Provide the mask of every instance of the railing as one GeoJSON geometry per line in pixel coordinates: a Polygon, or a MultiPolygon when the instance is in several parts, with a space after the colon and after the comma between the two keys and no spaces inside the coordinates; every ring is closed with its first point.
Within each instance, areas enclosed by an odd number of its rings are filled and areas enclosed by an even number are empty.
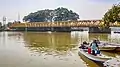
{"type": "MultiPolygon", "coordinates": [[[[100,21],[102,20],[95,21],[91,21],[87,20],[88,21],[83,21],[69,22],[36,22],[26,23],[28,22],[24,23],[15,23],[10,26],[11,27],[101,27],[102,26],[104,22],[100,21]]],[[[113,27],[120,27],[120,24],[116,23],[110,23],[110,26],[113,27]]]]}

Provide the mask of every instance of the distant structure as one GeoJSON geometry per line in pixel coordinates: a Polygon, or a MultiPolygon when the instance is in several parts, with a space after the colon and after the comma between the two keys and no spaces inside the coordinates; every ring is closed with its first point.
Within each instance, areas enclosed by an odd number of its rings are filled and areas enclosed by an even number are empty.
{"type": "Polygon", "coordinates": [[[3,21],[2,25],[4,29],[4,31],[7,27],[6,21],[6,17],[4,15],[3,17],[3,21]]]}
{"type": "MultiPolygon", "coordinates": [[[[103,29],[105,30],[99,28],[102,27],[103,23],[103,21],[101,20],[80,20],[78,21],[68,21],[54,22],[53,23],[49,22],[50,23],[46,22],[38,22],[24,23],[15,23],[10,26],[9,27],[9,28],[14,30],[15,31],[36,31],[45,32],[49,31],[54,32],[64,32],[79,31],[85,31],[83,30],[88,31],[90,32],[88,33],[109,33],[112,31],[109,29],[103,29]]],[[[111,25],[111,27],[115,26],[113,25],[115,24],[111,25]]]]}
{"type": "Polygon", "coordinates": [[[2,25],[3,27],[6,23],[6,18],[7,17],[3,16],[3,21],[2,25]]]}

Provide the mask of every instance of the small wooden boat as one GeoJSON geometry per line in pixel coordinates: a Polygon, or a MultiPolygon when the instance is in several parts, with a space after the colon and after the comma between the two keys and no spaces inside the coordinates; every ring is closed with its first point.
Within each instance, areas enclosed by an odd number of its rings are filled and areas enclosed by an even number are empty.
{"type": "Polygon", "coordinates": [[[102,54],[98,56],[97,56],[90,54],[87,53],[87,49],[80,49],[78,54],[81,55],[83,55],[89,59],[95,61],[104,63],[102,62],[104,62],[111,59],[111,57],[106,56],[102,54]]]}

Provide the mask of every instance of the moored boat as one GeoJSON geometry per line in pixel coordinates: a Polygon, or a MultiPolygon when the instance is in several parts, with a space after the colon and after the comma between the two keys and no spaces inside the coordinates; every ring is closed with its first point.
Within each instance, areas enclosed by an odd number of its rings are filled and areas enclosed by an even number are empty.
{"type": "Polygon", "coordinates": [[[101,42],[100,42],[101,43],[97,45],[99,45],[99,49],[102,51],[120,51],[120,44],[111,43],[101,42]]]}
{"type": "Polygon", "coordinates": [[[111,59],[111,57],[106,56],[102,54],[100,55],[94,56],[96,55],[89,54],[87,51],[87,49],[80,49],[78,54],[81,55],[83,55],[89,59],[95,61],[100,62],[104,62],[111,59]]]}

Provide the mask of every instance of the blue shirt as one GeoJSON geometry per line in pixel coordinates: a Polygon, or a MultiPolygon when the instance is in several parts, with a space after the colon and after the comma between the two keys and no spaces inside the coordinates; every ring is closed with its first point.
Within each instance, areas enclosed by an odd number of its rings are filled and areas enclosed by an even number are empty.
{"type": "Polygon", "coordinates": [[[93,50],[97,50],[97,48],[96,43],[92,43],[91,48],[93,50]]]}

